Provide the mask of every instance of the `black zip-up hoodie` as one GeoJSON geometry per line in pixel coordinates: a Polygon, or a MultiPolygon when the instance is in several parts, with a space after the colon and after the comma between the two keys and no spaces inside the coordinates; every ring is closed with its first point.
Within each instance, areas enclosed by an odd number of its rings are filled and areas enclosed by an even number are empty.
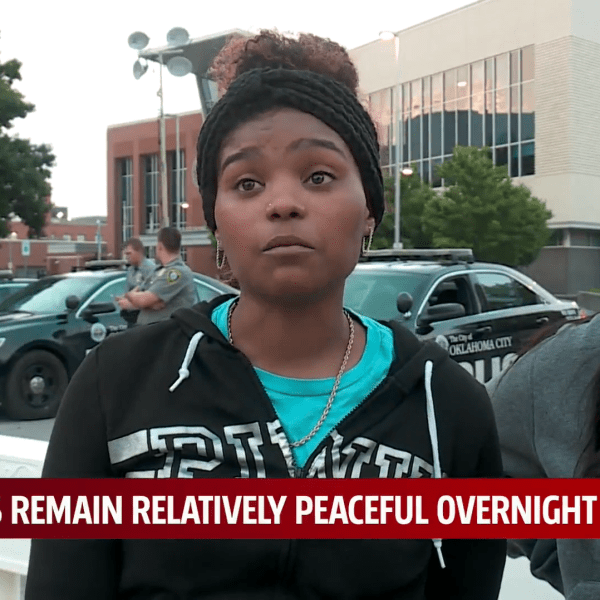
{"type": "MultiPolygon", "coordinates": [[[[396,357],[384,382],[322,441],[301,470],[295,467],[289,445],[271,403],[246,356],[229,344],[209,318],[213,308],[231,296],[222,297],[176,312],[171,319],[110,336],[88,356],[75,375],[64,398],[52,433],[43,473],[43,477],[271,477],[424,477],[446,475],[450,477],[499,477],[502,471],[497,435],[490,402],[484,389],[436,344],[420,342],[403,327],[392,322],[396,357]]],[[[443,570],[432,540],[37,540],[33,541],[25,598],[29,600],[85,600],[304,599],[493,600],[498,596],[505,557],[504,540],[443,540],[443,570]]]]}

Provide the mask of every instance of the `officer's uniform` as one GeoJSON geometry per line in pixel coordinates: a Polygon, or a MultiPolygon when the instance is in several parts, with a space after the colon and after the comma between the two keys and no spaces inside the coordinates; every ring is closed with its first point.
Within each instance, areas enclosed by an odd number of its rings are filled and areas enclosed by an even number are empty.
{"type": "MultiPolygon", "coordinates": [[[[131,291],[135,288],[141,288],[146,279],[152,276],[157,266],[155,262],[147,258],[144,258],[139,266],[129,265],[126,272],[126,279],[127,291],[131,291]]],[[[136,322],[140,311],[136,309],[122,309],[120,313],[122,318],[127,322],[129,327],[133,326],[136,322]]]]}
{"type": "Polygon", "coordinates": [[[197,302],[197,295],[192,271],[179,257],[164,265],[158,266],[151,277],[144,282],[141,290],[152,292],[165,303],[165,307],[159,310],[149,309],[142,309],[137,320],[137,324],[147,324],[167,318],[178,308],[189,308],[197,302]]]}
{"type": "Polygon", "coordinates": [[[139,266],[129,265],[127,269],[126,276],[127,290],[130,291],[137,287],[141,287],[145,280],[153,274],[157,266],[155,262],[147,258],[144,258],[139,266]]]}

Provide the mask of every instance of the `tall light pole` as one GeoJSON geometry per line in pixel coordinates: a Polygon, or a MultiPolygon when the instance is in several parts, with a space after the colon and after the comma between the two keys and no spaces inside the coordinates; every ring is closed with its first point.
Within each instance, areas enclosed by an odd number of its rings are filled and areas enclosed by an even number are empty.
{"type": "MultiPolygon", "coordinates": [[[[379,35],[380,39],[387,41],[394,40],[395,50],[395,58],[397,70],[397,79],[394,106],[393,109],[393,119],[396,144],[394,169],[395,179],[394,218],[394,236],[393,249],[402,249],[401,234],[401,184],[400,151],[401,144],[400,133],[401,133],[400,122],[402,116],[400,108],[401,90],[401,81],[399,59],[399,35],[390,31],[382,31],[379,35]]],[[[402,169],[402,175],[412,175],[412,169],[409,167],[402,169]]]]}
{"type": "MultiPolygon", "coordinates": [[[[166,144],[166,131],[164,107],[162,74],[164,63],[164,57],[183,52],[178,47],[189,43],[189,34],[184,28],[174,27],[167,34],[167,48],[158,52],[160,66],[159,71],[159,90],[157,94],[160,98],[160,157],[162,226],[165,227],[170,225],[168,198],[167,179],[166,144]]],[[[149,39],[147,35],[142,32],[133,32],[127,40],[130,47],[138,51],[139,58],[134,64],[133,71],[135,79],[139,79],[147,70],[147,63],[140,60],[143,56],[141,51],[147,46],[149,39]]],[[[174,56],[169,59],[166,65],[171,74],[177,76],[184,76],[192,71],[193,65],[189,59],[179,56],[174,56]]]]}
{"type": "Polygon", "coordinates": [[[8,235],[9,243],[9,257],[8,268],[11,272],[12,274],[13,270],[13,263],[12,258],[13,242],[18,236],[17,232],[13,231],[8,235]]]}

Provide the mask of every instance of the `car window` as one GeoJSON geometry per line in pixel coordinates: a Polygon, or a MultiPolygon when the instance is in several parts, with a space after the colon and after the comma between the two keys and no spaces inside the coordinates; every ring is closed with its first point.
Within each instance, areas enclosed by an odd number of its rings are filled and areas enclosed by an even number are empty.
{"type": "Polygon", "coordinates": [[[126,291],[126,280],[123,276],[123,278],[112,281],[102,288],[90,298],[90,302],[98,303],[115,302],[114,297],[123,295],[126,291]]]}
{"type": "Polygon", "coordinates": [[[97,277],[55,277],[51,276],[39,280],[31,284],[0,303],[0,312],[14,311],[19,310],[34,313],[51,313],[66,310],[65,300],[70,294],[81,298],[85,297],[102,279],[97,277]]]}
{"type": "Polygon", "coordinates": [[[435,286],[427,302],[427,307],[450,303],[463,305],[465,309],[465,315],[472,315],[476,313],[475,304],[472,297],[472,293],[466,276],[459,276],[455,277],[448,277],[435,286]]]}
{"type": "Polygon", "coordinates": [[[474,275],[475,287],[484,312],[518,307],[538,304],[540,301],[536,294],[518,281],[508,275],[496,273],[479,273],[474,275]]]}
{"type": "Polygon", "coordinates": [[[429,277],[420,273],[413,273],[393,271],[384,273],[364,269],[366,270],[356,270],[347,278],[344,294],[344,305],[351,309],[370,318],[383,320],[396,319],[399,315],[396,304],[398,295],[402,292],[407,292],[415,299],[420,295],[420,291],[429,277]]]}
{"type": "Polygon", "coordinates": [[[197,296],[199,302],[208,301],[222,294],[219,290],[217,290],[211,286],[199,280],[194,280],[196,286],[197,296]]]}

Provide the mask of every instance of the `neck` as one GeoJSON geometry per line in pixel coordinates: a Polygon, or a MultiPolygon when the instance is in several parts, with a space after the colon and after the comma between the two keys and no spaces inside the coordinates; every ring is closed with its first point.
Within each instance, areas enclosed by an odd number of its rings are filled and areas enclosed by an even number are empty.
{"type": "MultiPolygon", "coordinates": [[[[253,365],[264,370],[290,377],[305,378],[317,378],[334,377],[339,370],[349,339],[349,325],[343,310],[342,295],[299,306],[284,306],[274,303],[266,303],[242,294],[233,312],[231,322],[231,333],[235,346],[245,354],[253,365]]],[[[347,368],[354,366],[362,354],[365,342],[365,333],[362,327],[355,327],[355,341],[347,368]]]]}

